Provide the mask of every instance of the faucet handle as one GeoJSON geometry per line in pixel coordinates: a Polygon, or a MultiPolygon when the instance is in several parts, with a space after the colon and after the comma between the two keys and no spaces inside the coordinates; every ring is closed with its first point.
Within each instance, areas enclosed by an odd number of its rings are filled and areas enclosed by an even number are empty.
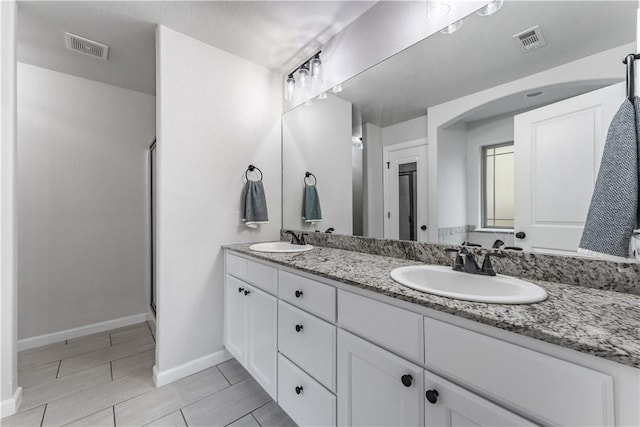
{"type": "Polygon", "coordinates": [[[454,252],[457,254],[454,263],[452,267],[453,270],[458,271],[464,271],[464,262],[462,256],[462,251],[466,249],[464,248],[457,249],[455,248],[447,248],[446,247],[445,252],[454,252]]]}
{"type": "Polygon", "coordinates": [[[300,233],[300,235],[298,241],[300,245],[306,245],[305,235],[306,236],[308,236],[308,233],[300,233]]]}
{"type": "Polygon", "coordinates": [[[488,252],[485,256],[481,269],[481,274],[492,276],[496,276],[496,273],[491,262],[491,257],[503,258],[507,255],[497,252],[488,252]]]}

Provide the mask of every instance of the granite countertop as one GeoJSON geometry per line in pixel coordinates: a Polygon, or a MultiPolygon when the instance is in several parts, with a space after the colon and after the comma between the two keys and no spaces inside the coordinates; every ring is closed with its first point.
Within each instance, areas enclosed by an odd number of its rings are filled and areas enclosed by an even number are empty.
{"type": "Polygon", "coordinates": [[[248,250],[250,244],[225,245],[226,249],[368,290],[506,330],[630,366],[640,368],[640,296],[571,285],[540,281],[532,281],[545,289],[549,295],[548,299],[540,303],[525,305],[510,305],[469,302],[431,295],[411,289],[393,281],[389,276],[389,272],[396,267],[421,264],[415,261],[317,246],[312,251],[297,253],[261,253],[248,250]]]}

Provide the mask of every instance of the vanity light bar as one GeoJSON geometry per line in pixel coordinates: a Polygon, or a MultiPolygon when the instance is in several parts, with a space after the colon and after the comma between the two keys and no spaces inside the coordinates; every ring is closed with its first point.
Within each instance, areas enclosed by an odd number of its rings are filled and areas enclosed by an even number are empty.
{"type": "Polygon", "coordinates": [[[302,89],[305,89],[310,79],[311,80],[321,80],[322,74],[322,62],[320,58],[321,51],[318,51],[290,73],[285,83],[285,100],[292,100],[296,91],[296,80],[294,76],[297,72],[299,76],[299,82],[302,89]]]}

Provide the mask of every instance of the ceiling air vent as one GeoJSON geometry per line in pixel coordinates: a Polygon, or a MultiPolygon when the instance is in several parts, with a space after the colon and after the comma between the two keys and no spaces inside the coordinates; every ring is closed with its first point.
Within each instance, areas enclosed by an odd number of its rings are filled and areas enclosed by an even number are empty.
{"type": "Polygon", "coordinates": [[[69,33],[65,33],[65,44],[68,49],[97,58],[104,60],[107,60],[109,46],[69,33]]]}
{"type": "Polygon", "coordinates": [[[530,52],[540,48],[546,45],[545,39],[539,26],[534,27],[519,33],[513,36],[513,38],[519,45],[523,52],[530,52]]]}

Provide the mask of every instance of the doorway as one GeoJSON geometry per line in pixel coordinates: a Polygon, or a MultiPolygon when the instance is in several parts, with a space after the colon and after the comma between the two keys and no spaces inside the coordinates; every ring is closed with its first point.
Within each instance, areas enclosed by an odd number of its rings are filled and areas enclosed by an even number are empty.
{"type": "Polygon", "coordinates": [[[426,241],[428,236],[427,229],[427,151],[426,138],[383,148],[384,188],[384,238],[417,241],[426,241]]]}

